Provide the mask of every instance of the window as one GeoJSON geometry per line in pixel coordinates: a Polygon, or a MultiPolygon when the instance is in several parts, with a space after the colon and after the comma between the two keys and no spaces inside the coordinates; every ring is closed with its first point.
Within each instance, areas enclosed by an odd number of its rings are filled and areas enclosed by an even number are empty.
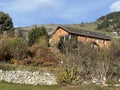
{"type": "Polygon", "coordinates": [[[103,40],[103,44],[106,45],[106,40],[103,40]]]}
{"type": "Polygon", "coordinates": [[[64,38],[64,41],[66,41],[66,36],[62,37],[64,38]]]}
{"type": "Polygon", "coordinates": [[[88,42],[88,37],[86,35],[85,40],[86,38],[86,42],[88,42]]]}
{"type": "Polygon", "coordinates": [[[97,39],[95,41],[98,45],[98,39],[97,39]]]}
{"type": "Polygon", "coordinates": [[[51,43],[52,39],[49,39],[49,43],[51,43]]]}
{"type": "Polygon", "coordinates": [[[63,36],[63,40],[66,41],[70,40],[71,38],[71,36],[69,35],[65,35],[67,36],[63,36]]]}
{"type": "Polygon", "coordinates": [[[71,34],[69,34],[69,41],[71,38],[71,34]]]}

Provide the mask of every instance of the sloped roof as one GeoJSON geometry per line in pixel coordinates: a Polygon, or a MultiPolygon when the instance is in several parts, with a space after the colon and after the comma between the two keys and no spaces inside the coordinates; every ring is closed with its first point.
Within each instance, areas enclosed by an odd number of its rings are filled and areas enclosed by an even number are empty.
{"type": "Polygon", "coordinates": [[[73,34],[82,35],[90,37],[98,38],[103,39],[111,40],[111,37],[98,32],[94,32],[80,29],[70,27],[61,25],[62,26],[58,26],[57,29],[60,28],[61,28],[68,32],[73,34]]]}

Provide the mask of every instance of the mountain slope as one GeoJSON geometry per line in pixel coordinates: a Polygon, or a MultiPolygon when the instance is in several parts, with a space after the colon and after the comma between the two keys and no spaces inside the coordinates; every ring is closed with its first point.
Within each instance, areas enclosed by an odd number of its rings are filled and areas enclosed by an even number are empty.
{"type": "Polygon", "coordinates": [[[98,19],[97,18],[98,25],[97,29],[109,31],[112,32],[110,31],[115,31],[119,32],[120,30],[120,12],[113,12],[111,13],[101,17],[98,19]]]}

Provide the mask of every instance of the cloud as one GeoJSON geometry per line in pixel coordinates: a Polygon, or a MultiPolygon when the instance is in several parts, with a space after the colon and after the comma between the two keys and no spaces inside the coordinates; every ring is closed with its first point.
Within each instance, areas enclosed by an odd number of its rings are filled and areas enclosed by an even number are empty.
{"type": "Polygon", "coordinates": [[[115,1],[117,2],[112,3],[111,7],[110,5],[110,9],[113,13],[113,11],[120,11],[120,0],[115,1]]]}

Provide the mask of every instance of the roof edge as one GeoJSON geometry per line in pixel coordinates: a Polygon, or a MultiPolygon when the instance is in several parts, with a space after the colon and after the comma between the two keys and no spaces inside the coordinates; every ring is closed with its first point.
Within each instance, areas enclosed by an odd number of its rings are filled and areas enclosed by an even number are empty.
{"type": "Polygon", "coordinates": [[[90,37],[104,39],[109,40],[113,39],[111,37],[98,32],[95,32],[81,29],[74,28],[66,26],[60,25],[58,26],[57,26],[56,30],[52,33],[51,38],[54,34],[58,29],[58,28],[62,28],[63,29],[69,33],[80,35],[82,35],[90,37]],[[67,28],[74,29],[75,29],[79,31],[80,30],[85,31],[86,33],[85,34],[79,33],[74,32],[74,31],[75,30],[71,31],[67,28]],[[87,32],[89,33],[99,34],[103,36],[106,36],[104,37],[96,36],[87,34],[87,32]]]}

